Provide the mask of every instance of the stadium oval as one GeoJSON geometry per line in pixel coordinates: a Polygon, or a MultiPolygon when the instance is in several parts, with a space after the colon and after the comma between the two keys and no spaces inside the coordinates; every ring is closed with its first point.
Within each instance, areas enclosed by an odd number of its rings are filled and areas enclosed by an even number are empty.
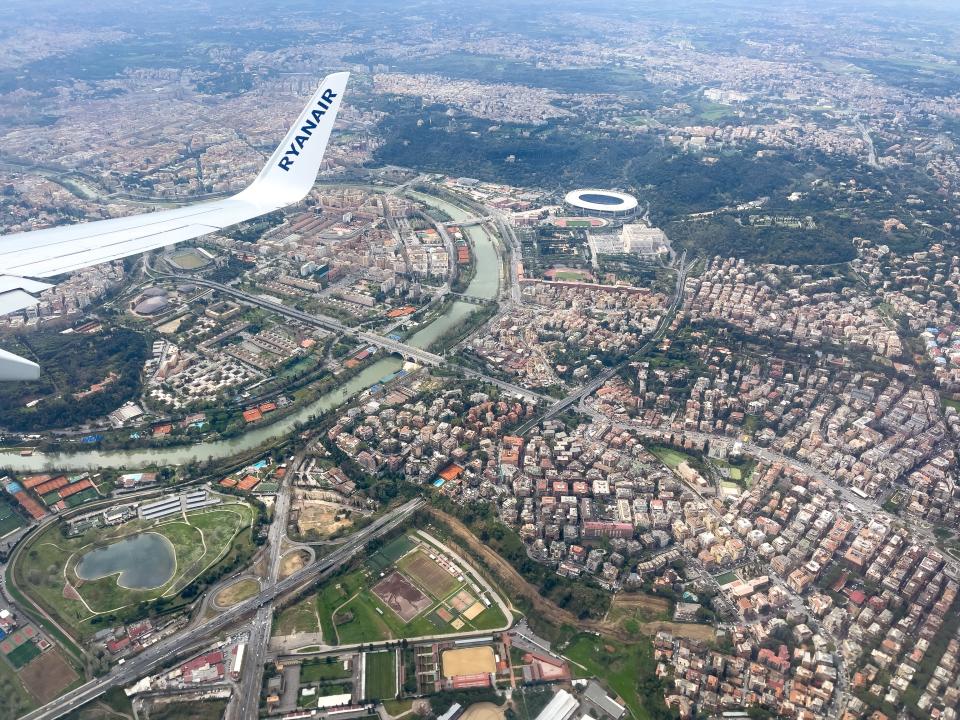
{"type": "Polygon", "coordinates": [[[638,202],[634,196],[623,192],[600,189],[579,189],[568,192],[564,199],[565,205],[579,214],[622,217],[631,215],[637,210],[638,202]]]}

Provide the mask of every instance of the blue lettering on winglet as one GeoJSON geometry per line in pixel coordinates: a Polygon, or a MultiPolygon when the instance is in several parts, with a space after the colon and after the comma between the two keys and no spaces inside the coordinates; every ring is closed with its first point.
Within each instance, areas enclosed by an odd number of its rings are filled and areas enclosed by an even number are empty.
{"type": "Polygon", "coordinates": [[[317,103],[317,107],[311,110],[309,118],[307,118],[290,144],[290,149],[285,152],[278,162],[278,167],[285,171],[289,171],[305,145],[311,139],[313,130],[317,127],[321,119],[330,108],[337,94],[330,88],[325,89],[317,103]]]}

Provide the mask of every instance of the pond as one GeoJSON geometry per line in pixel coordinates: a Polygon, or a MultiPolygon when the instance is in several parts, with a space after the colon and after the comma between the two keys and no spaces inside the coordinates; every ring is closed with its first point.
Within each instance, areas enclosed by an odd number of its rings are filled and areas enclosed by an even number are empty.
{"type": "Polygon", "coordinates": [[[172,579],[176,566],[175,550],[171,542],[165,536],[152,532],[147,532],[128,537],[104,547],[91,550],[82,557],[75,570],[78,577],[84,580],[95,580],[119,573],[116,584],[127,589],[144,590],[163,586],[172,579]]]}

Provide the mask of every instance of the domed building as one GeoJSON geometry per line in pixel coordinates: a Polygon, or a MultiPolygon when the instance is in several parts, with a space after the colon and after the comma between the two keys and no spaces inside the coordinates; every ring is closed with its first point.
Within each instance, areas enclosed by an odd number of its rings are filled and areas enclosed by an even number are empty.
{"type": "Polygon", "coordinates": [[[618,191],[598,189],[580,189],[568,192],[564,199],[564,205],[572,214],[608,218],[625,219],[633,217],[636,213],[638,208],[638,200],[630,194],[618,191]]]}

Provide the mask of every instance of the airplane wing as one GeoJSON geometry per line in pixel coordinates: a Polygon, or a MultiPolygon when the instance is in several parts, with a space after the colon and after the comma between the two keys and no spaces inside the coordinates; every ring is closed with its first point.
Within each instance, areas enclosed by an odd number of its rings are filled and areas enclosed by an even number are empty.
{"type": "MultiPolygon", "coordinates": [[[[53,286],[30,278],[46,278],[195,238],[259,216],[300,201],[313,187],[350,73],[342,72],[327,76],[253,182],[240,193],[225,199],[127,217],[70,225],[0,237],[0,315],[14,312],[39,302],[31,295],[53,286]]],[[[0,349],[0,380],[26,380],[39,378],[39,367],[34,363],[0,349]]]]}

